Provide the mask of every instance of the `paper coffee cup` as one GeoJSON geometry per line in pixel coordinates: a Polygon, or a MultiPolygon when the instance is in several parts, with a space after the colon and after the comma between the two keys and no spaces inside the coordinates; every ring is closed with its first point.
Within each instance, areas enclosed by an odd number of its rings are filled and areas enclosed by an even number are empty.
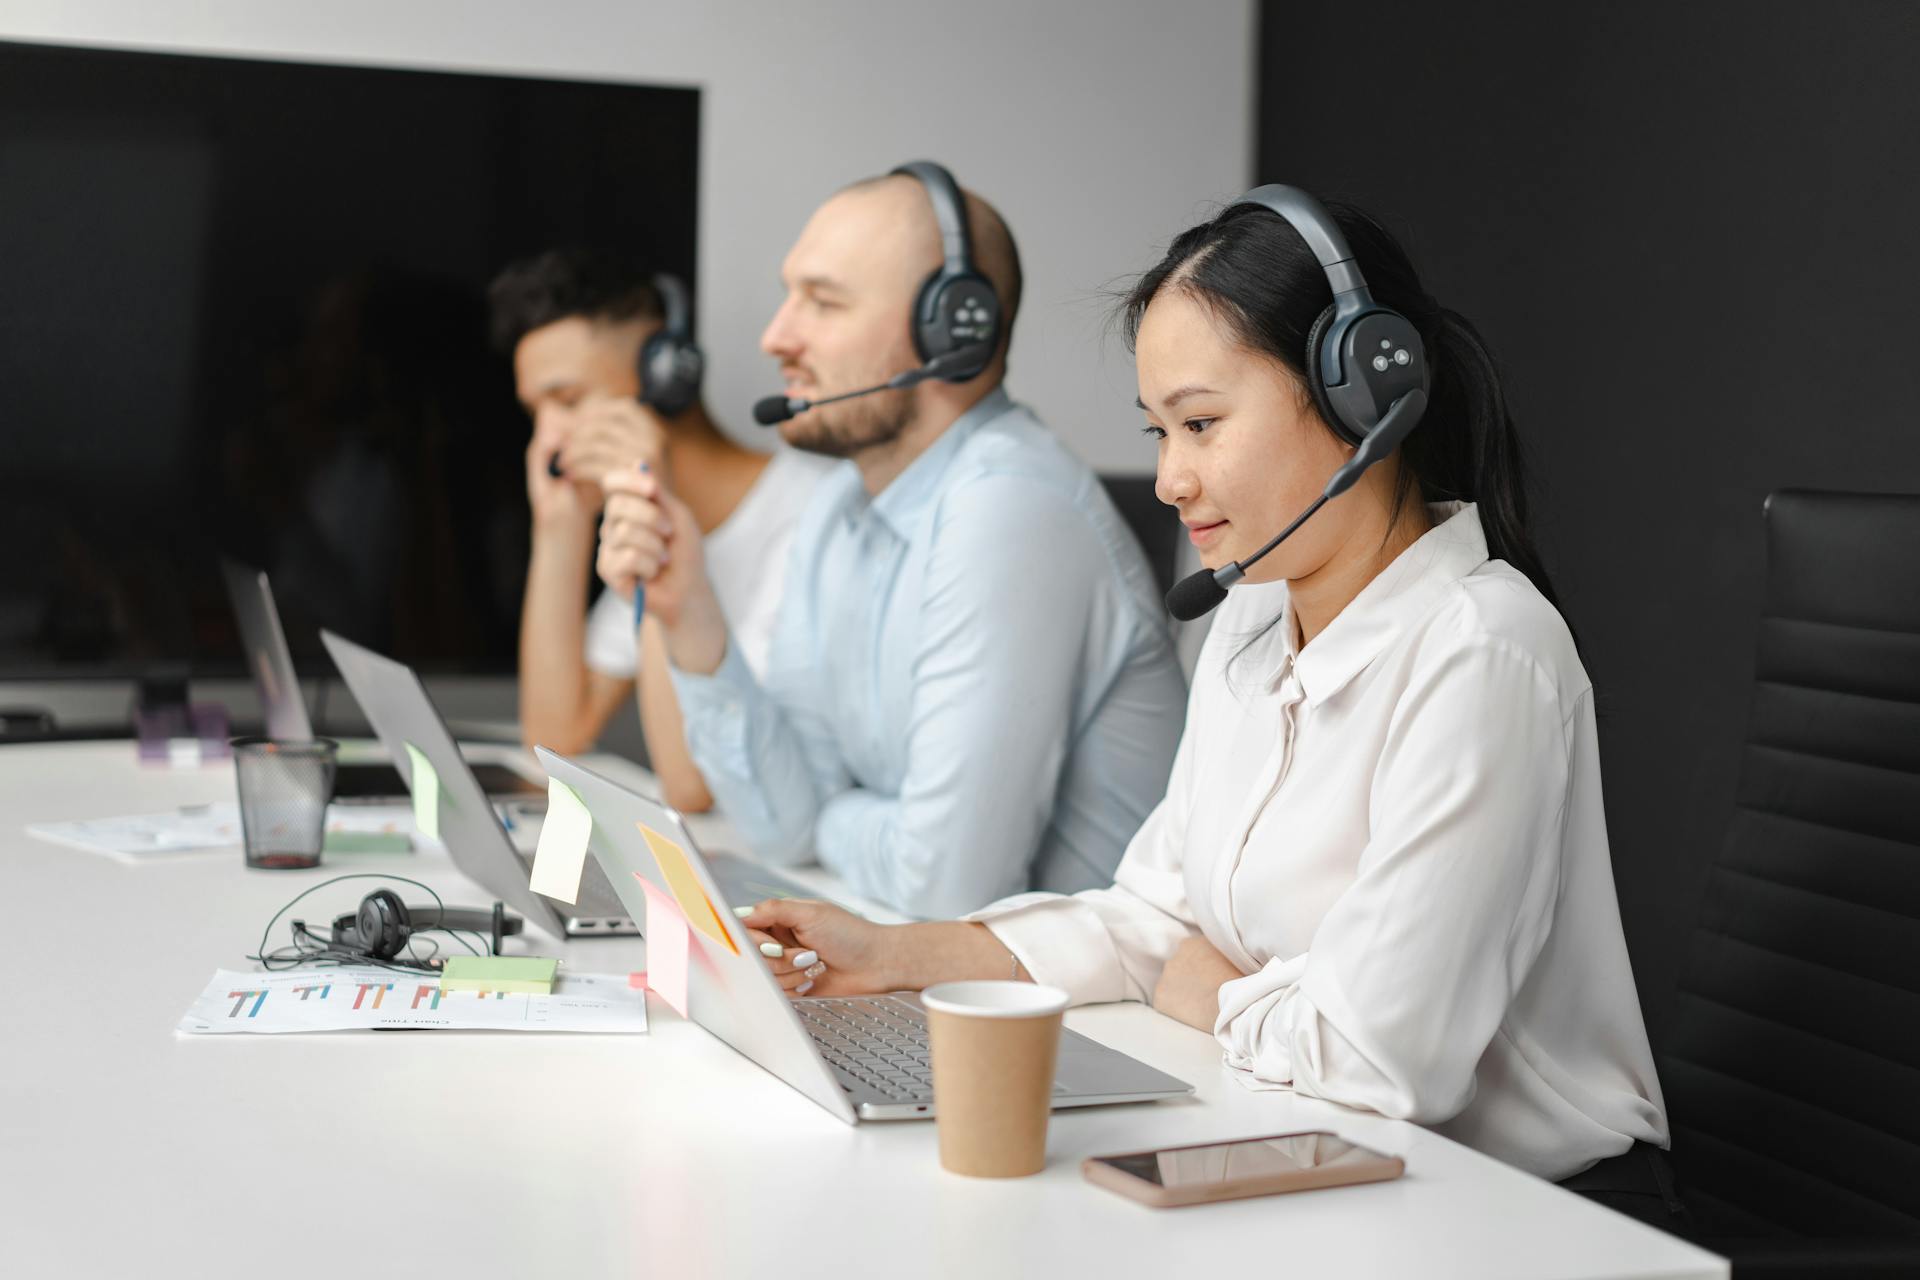
{"type": "Polygon", "coordinates": [[[1011,981],[967,981],[935,985],[920,994],[930,1029],[934,1101],[941,1165],[950,1171],[976,1177],[1019,1177],[1039,1172],[1045,1166],[1045,1145],[1062,1019],[1070,997],[1059,988],[1011,981]]]}

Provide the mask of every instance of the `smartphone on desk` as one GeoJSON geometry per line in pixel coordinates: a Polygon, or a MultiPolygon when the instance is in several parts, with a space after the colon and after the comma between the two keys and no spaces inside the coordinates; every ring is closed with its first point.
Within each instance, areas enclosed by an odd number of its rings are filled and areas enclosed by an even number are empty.
{"type": "Polygon", "coordinates": [[[1086,1158],[1081,1167],[1088,1181],[1155,1207],[1170,1207],[1399,1178],[1404,1172],[1404,1160],[1352,1143],[1331,1132],[1314,1131],[1086,1158]]]}

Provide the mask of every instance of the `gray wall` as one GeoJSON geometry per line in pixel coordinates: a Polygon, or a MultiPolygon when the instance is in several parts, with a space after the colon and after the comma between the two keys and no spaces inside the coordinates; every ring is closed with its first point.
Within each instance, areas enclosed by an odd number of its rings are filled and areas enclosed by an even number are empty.
{"type": "Polygon", "coordinates": [[[1763,565],[1761,501],[1779,486],[1920,492],[1920,433],[1909,383],[1920,338],[1920,168],[1913,159],[1920,132],[1920,8],[1905,3],[1633,2],[1596,8],[1516,3],[1334,7],[1272,2],[1263,11],[1258,165],[1262,181],[1292,181],[1368,206],[1401,232],[1438,298],[1475,319],[1508,369],[1517,418],[1534,451],[1545,550],[1598,691],[1609,824],[1627,934],[1657,1038],[1708,865],[1730,814],[1748,698],[1763,565]],[[1366,71],[1314,51],[1366,46],[1366,71]]]}
{"type": "Polygon", "coordinates": [[[812,208],[841,184],[923,155],[941,159],[1002,209],[1018,236],[1029,273],[1009,380],[1081,456],[1103,471],[1150,471],[1153,455],[1136,430],[1131,362],[1104,334],[1106,287],[1151,262],[1158,247],[1211,203],[1243,189],[1250,164],[1253,8],[1249,0],[1195,0],[1175,6],[1147,0],[980,0],[962,7],[930,0],[699,0],[571,0],[535,5],[513,0],[212,0],[192,5],[155,5],[142,0],[9,0],[0,7],[0,38],[333,62],[697,86],[701,89],[700,336],[709,353],[711,404],[738,434],[751,440],[750,404],[778,384],[756,342],[779,300],[778,264],[812,208]]]}
{"type": "MultiPolygon", "coordinates": [[[[1011,389],[1043,415],[1079,455],[1103,471],[1150,472],[1154,453],[1138,432],[1131,359],[1105,333],[1108,288],[1151,262],[1167,238],[1246,185],[1252,151],[1253,7],[1249,0],[1197,0],[1176,6],[1145,0],[980,0],[963,8],[930,0],[701,0],[697,3],[573,0],[534,5],[514,0],[213,0],[188,6],[132,0],[7,0],[0,8],[0,39],[342,63],[696,86],[702,90],[699,335],[709,354],[710,403],[738,436],[753,442],[748,406],[778,385],[757,338],[779,300],[777,266],[812,207],[839,185],[917,156],[938,157],[1002,208],[1019,238],[1029,278],[1012,357],[1011,389]]],[[[129,690],[0,686],[0,701],[119,716],[129,690]]],[[[512,715],[511,689],[497,686],[490,698],[462,688],[474,715],[512,715]]]]}

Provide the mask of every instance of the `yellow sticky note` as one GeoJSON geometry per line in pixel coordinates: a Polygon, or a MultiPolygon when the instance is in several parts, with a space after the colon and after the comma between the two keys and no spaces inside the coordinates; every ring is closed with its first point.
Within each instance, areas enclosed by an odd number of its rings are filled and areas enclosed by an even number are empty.
{"type": "Polygon", "coordinates": [[[592,828],[591,814],[575,791],[557,778],[550,778],[548,807],[538,840],[529,886],[534,892],[571,904],[576,902],[592,828]]]}
{"type": "Polygon", "coordinates": [[[737,955],[739,950],[727,933],[712,904],[705,894],[682,849],[677,843],[642,824],[637,824],[687,922],[737,955]]]}
{"type": "Polygon", "coordinates": [[[411,743],[403,743],[410,761],[409,783],[412,797],[415,824],[424,835],[435,840],[439,840],[439,780],[434,767],[425,755],[411,743]]]}

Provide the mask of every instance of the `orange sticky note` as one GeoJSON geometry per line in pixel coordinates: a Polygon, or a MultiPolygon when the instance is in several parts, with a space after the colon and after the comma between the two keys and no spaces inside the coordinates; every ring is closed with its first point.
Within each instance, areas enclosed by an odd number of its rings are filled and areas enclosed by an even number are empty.
{"type": "Polygon", "coordinates": [[[677,843],[642,824],[636,824],[641,832],[688,924],[725,946],[736,956],[740,953],[731,939],[712,904],[704,892],[683,850],[677,843]]]}
{"type": "Polygon", "coordinates": [[[645,936],[647,955],[646,985],[684,1017],[688,1017],[688,980],[691,940],[687,921],[674,901],[644,878],[635,873],[646,895],[645,936]]]}

